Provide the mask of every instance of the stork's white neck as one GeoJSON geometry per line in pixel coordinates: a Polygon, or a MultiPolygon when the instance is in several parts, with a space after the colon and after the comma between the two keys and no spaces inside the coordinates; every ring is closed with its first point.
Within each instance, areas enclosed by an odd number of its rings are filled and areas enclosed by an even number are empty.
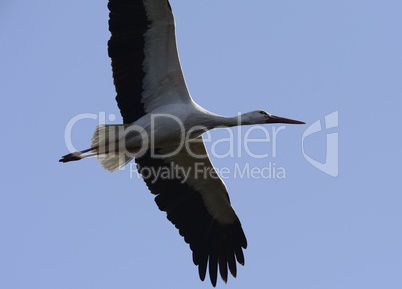
{"type": "Polygon", "coordinates": [[[203,108],[194,102],[192,104],[193,108],[188,124],[203,126],[208,129],[211,129],[219,127],[231,127],[243,125],[261,124],[264,123],[263,118],[256,118],[255,111],[246,113],[231,117],[227,117],[216,114],[209,111],[203,108]]]}
{"type": "Polygon", "coordinates": [[[231,117],[227,117],[215,114],[208,112],[204,112],[201,117],[203,119],[199,122],[209,129],[211,129],[219,127],[231,127],[243,125],[247,125],[256,124],[256,122],[252,119],[250,117],[247,113],[231,117]]]}

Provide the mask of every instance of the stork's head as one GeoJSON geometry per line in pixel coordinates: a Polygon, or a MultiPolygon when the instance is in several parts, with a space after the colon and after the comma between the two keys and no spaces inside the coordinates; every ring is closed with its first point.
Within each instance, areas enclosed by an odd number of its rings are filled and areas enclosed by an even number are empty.
{"type": "Polygon", "coordinates": [[[242,115],[242,123],[247,124],[256,124],[277,123],[298,124],[305,124],[305,122],[300,121],[282,117],[276,116],[269,113],[263,110],[256,110],[242,115]]]}

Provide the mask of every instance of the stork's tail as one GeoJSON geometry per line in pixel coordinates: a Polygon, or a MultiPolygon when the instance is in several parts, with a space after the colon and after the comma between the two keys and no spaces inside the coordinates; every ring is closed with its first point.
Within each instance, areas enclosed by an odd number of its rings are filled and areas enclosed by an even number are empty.
{"type": "Polygon", "coordinates": [[[88,149],[71,153],[62,157],[59,161],[65,163],[65,162],[76,161],[93,156],[97,156],[98,160],[104,168],[112,172],[116,171],[121,168],[133,158],[133,155],[129,155],[125,149],[124,143],[120,143],[120,141],[125,139],[120,136],[124,135],[124,131],[127,125],[98,125],[92,137],[91,147],[88,149]]]}
{"type": "Polygon", "coordinates": [[[97,157],[102,166],[107,170],[113,172],[118,170],[128,163],[134,157],[128,154],[125,148],[124,138],[125,130],[128,125],[99,125],[96,129],[93,135],[92,140],[91,147],[93,148],[92,151],[97,157]]]}

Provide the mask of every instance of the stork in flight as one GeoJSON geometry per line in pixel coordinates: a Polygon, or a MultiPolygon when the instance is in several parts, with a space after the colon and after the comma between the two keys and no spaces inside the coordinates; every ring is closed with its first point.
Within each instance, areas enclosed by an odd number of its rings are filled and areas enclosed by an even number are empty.
{"type": "Polygon", "coordinates": [[[111,37],[108,43],[108,53],[111,58],[114,82],[117,94],[116,99],[123,118],[124,125],[101,125],[96,128],[90,149],[68,154],[61,158],[60,162],[76,161],[91,156],[96,156],[104,168],[110,171],[116,171],[134,158],[138,168],[151,192],[156,195],[155,200],[160,210],[165,211],[169,220],[174,224],[189,245],[193,253],[193,263],[198,266],[200,280],[204,280],[208,269],[212,285],[216,286],[218,270],[224,282],[227,282],[228,271],[236,278],[236,261],[244,266],[243,249],[247,248],[247,241],[240,222],[231,205],[224,182],[216,175],[195,172],[184,178],[183,174],[174,173],[172,164],[184,170],[192,169],[196,163],[215,173],[200,135],[207,130],[219,127],[230,127],[240,125],[275,123],[303,124],[303,122],[276,116],[261,110],[254,111],[233,117],[225,117],[209,112],[194,102],[189,93],[183,76],[176,47],[174,18],[168,0],[110,0],[108,6],[110,13],[109,27],[111,37]],[[155,175],[158,169],[170,170],[172,177],[162,178],[155,175]],[[183,146],[183,133],[189,135],[183,146]],[[144,140],[144,136],[152,136],[151,140],[144,140]],[[145,168],[148,172],[147,176],[143,173],[145,168]],[[156,115],[170,116],[164,118],[156,115]]]}

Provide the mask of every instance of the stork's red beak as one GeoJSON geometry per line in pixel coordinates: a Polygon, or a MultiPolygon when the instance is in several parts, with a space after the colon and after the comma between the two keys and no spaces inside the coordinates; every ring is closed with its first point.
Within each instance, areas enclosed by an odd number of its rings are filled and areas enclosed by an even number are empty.
{"type": "Polygon", "coordinates": [[[300,121],[287,118],[277,116],[273,115],[272,114],[266,122],[267,123],[280,123],[297,124],[305,124],[305,122],[300,121]]]}

